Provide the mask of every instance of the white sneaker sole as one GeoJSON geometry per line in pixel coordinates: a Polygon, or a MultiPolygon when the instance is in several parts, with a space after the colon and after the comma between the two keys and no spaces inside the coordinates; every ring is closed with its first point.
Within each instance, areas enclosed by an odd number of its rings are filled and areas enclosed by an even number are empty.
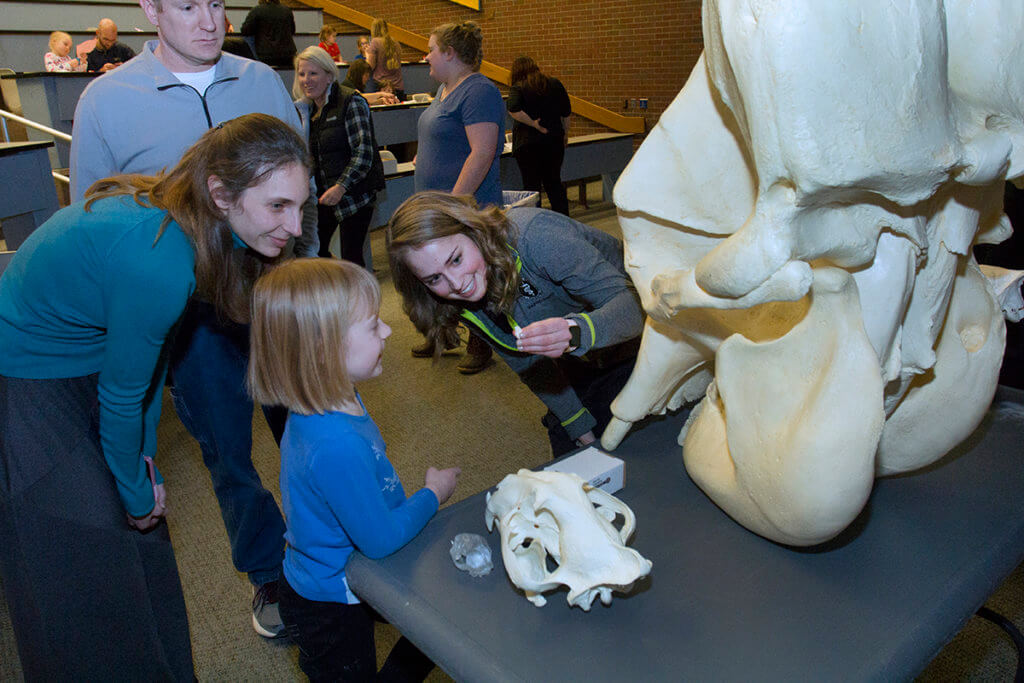
{"type": "Polygon", "coordinates": [[[263,627],[258,621],[254,613],[252,616],[252,625],[257,634],[268,639],[274,639],[286,637],[286,631],[282,628],[280,632],[275,633],[263,627]]]}

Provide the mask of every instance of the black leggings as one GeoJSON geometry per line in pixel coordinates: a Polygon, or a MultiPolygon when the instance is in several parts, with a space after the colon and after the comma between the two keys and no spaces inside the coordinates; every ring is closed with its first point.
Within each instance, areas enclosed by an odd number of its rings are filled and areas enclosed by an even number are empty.
{"type": "Polygon", "coordinates": [[[407,639],[403,637],[394,646],[380,672],[376,672],[376,652],[374,638],[374,621],[383,621],[376,612],[364,604],[349,604],[309,600],[298,594],[282,575],[279,584],[279,610],[289,636],[299,649],[299,665],[311,682],[328,681],[422,681],[434,667],[433,663],[407,639]]]}
{"type": "Polygon", "coordinates": [[[560,141],[550,143],[546,141],[522,146],[514,154],[521,172],[524,190],[539,191],[543,189],[547,194],[552,210],[568,216],[569,212],[567,194],[560,177],[560,170],[563,162],[565,150],[560,141]]]}
{"type": "Polygon", "coordinates": [[[318,205],[318,231],[320,239],[319,257],[330,257],[331,253],[329,249],[330,242],[336,229],[340,229],[339,238],[341,252],[339,257],[365,267],[363,255],[363,249],[366,237],[374,211],[375,206],[373,201],[353,214],[347,217],[339,223],[335,214],[335,206],[318,205]]]}

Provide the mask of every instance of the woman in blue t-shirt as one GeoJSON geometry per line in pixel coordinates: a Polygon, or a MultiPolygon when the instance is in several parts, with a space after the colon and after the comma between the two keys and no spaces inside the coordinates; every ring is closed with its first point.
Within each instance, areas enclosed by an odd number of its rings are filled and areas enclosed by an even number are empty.
{"type": "MultiPolygon", "coordinates": [[[[445,24],[434,29],[429,38],[426,59],[430,66],[430,76],[442,83],[433,101],[418,120],[418,149],[415,161],[415,191],[440,190],[456,195],[473,195],[479,206],[502,205],[499,164],[504,142],[505,105],[496,86],[478,71],[482,60],[482,31],[475,22],[467,21],[457,24],[445,24]]],[[[459,365],[460,373],[471,374],[482,370],[492,363],[490,348],[471,335],[466,357],[459,365]]],[[[433,345],[428,343],[412,350],[415,357],[434,357],[433,345]]]]}
{"type": "Polygon", "coordinates": [[[0,279],[0,446],[0,567],[25,677],[30,680],[79,679],[193,680],[189,630],[175,559],[165,523],[166,497],[162,476],[153,464],[169,340],[192,294],[209,302],[228,319],[248,320],[251,285],[260,274],[278,260],[288,241],[301,233],[302,206],[308,194],[309,165],[304,141],[292,128],[274,117],[251,113],[210,129],[184,156],[176,167],[162,176],[120,176],[95,182],[82,201],[59,211],[24,241],[0,279]]]}
{"type": "Polygon", "coordinates": [[[458,24],[446,24],[434,29],[429,38],[429,51],[425,58],[430,66],[430,75],[441,84],[434,99],[418,120],[418,145],[415,174],[415,190],[439,190],[458,195],[473,195],[480,206],[501,205],[501,189],[499,177],[499,160],[504,144],[505,107],[500,93],[495,85],[478,71],[482,60],[482,31],[475,22],[468,21],[458,24]]]}

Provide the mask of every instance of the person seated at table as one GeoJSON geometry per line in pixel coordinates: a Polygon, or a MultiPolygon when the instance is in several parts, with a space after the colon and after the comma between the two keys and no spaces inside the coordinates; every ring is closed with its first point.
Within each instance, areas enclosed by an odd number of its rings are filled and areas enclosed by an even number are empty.
{"type": "MultiPolygon", "coordinates": [[[[381,291],[373,274],[349,262],[331,259],[297,259],[266,274],[254,287],[248,384],[255,400],[288,407],[289,414],[281,445],[280,485],[287,526],[287,545],[280,588],[280,612],[290,638],[299,646],[299,666],[311,681],[371,681],[377,673],[373,622],[379,617],[350,590],[345,572],[346,561],[355,549],[372,559],[391,555],[413,539],[454,491],[460,468],[426,469],[425,486],[408,498],[386,454],[386,446],[355,385],[381,375],[383,350],[391,329],[379,316],[381,291]]],[[[391,651],[376,680],[422,681],[435,665],[403,636],[391,651]]]]}
{"type": "Polygon", "coordinates": [[[319,32],[319,41],[318,46],[326,51],[331,57],[333,61],[338,62],[341,60],[340,55],[340,49],[336,42],[337,31],[332,25],[324,25],[319,32]]]}
{"type": "Polygon", "coordinates": [[[71,37],[68,33],[61,31],[55,31],[50,34],[49,41],[50,51],[44,55],[44,67],[47,72],[71,72],[84,70],[84,65],[80,66],[79,60],[70,56],[72,41],[71,37]]]}
{"type": "Polygon", "coordinates": [[[646,316],[624,266],[622,242],[612,236],[553,211],[531,207],[479,208],[472,197],[425,190],[410,197],[395,211],[387,227],[386,238],[392,275],[408,316],[436,351],[455,346],[460,323],[495,350],[550,411],[544,418],[554,457],[595,441],[611,417],[610,404],[631,374],[646,316]]]}
{"type": "Polygon", "coordinates": [[[371,75],[372,69],[364,59],[350,63],[345,78],[340,85],[359,91],[371,106],[395,104],[400,104],[399,98],[390,92],[363,92],[371,75]]]}
{"type": "Polygon", "coordinates": [[[107,72],[126,62],[135,56],[134,51],[125,44],[118,42],[118,27],[110,18],[104,18],[99,22],[95,37],[95,46],[92,51],[88,53],[87,62],[87,70],[91,72],[107,72]]]}
{"type": "Polygon", "coordinates": [[[360,35],[357,39],[357,46],[358,54],[352,58],[352,61],[366,60],[366,54],[369,48],[371,40],[369,36],[365,35],[360,35]]]}
{"type": "Polygon", "coordinates": [[[347,70],[345,79],[341,83],[343,86],[363,92],[373,70],[365,60],[358,60],[351,63],[347,70]]]}

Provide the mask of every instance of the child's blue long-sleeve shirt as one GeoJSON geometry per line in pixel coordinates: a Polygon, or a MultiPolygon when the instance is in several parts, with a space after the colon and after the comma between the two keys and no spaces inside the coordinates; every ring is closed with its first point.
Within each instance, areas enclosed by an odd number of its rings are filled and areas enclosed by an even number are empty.
{"type": "Polygon", "coordinates": [[[137,204],[130,195],[97,200],[87,212],[81,202],[59,211],[29,236],[0,278],[0,375],[29,379],[75,378],[98,373],[99,428],[104,457],[115,478],[120,496],[129,514],[142,517],[154,508],[153,494],[143,457],[156,455],[156,428],[160,413],[164,368],[158,368],[161,351],[195,287],[193,245],[173,220],[156,240],[167,212],[137,204]]]}
{"type": "Polygon", "coordinates": [[[338,412],[306,416],[293,413],[289,415],[281,445],[281,486],[284,512],[287,525],[284,571],[289,584],[308,600],[354,604],[360,601],[349,589],[344,567],[354,549],[372,558],[384,557],[398,550],[418,534],[438,509],[438,499],[427,487],[407,498],[395,470],[386,456],[385,445],[377,427],[364,409],[364,414],[359,416],[338,412]]]}

